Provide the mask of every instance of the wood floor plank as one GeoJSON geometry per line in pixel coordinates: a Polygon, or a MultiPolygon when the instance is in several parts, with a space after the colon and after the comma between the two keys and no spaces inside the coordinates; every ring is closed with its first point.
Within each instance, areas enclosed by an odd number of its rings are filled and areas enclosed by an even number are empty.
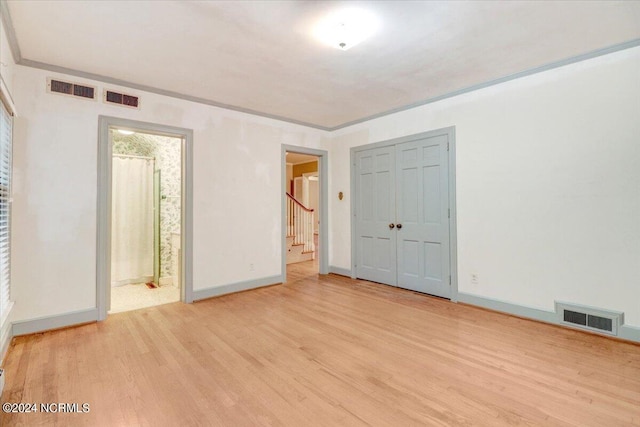
{"type": "Polygon", "coordinates": [[[190,305],[178,303],[111,315],[105,322],[14,338],[5,363],[6,383],[1,402],[50,402],[90,403],[90,413],[70,414],[60,413],[0,414],[1,426],[327,426],[495,425],[568,426],[640,426],[640,346],[577,331],[539,323],[390,287],[334,275],[319,276],[311,263],[289,264],[287,284],[215,298],[190,305]]]}

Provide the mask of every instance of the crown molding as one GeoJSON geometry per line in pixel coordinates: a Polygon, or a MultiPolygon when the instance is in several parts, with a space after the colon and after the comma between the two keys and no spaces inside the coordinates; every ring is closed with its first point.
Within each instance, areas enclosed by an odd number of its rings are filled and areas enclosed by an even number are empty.
{"type": "Polygon", "coordinates": [[[564,59],[470,86],[403,106],[353,120],[334,126],[325,126],[313,123],[224,103],[208,99],[110,77],[23,58],[19,47],[6,0],[0,0],[0,13],[15,64],[65,74],[161,95],[248,114],[330,132],[425,105],[517,79],[601,56],[627,49],[640,46],[640,38],[631,40],[564,59]]]}
{"type": "Polygon", "coordinates": [[[590,59],[628,49],[640,46],[640,39],[634,39],[632,40],[564,59],[502,77],[477,84],[441,95],[417,102],[352,121],[333,127],[329,130],[333,131],[389,115],[457,96],[521,78],[590,59]]]}
{"type": "Polygon", "coordinates": [[[9,9],[6,0],[0,0],[0,18],[3,24],[10,48],[14,62],[14,63],[18,64],[22,59],[21,53],[16,37],[15,29],[13,25],[9,9]]]}

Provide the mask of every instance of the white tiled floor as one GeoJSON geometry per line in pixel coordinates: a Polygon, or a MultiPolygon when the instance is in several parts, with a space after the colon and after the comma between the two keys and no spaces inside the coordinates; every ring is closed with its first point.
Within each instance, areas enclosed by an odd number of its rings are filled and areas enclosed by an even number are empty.
{"type": "Polygon", "coordinates": [[[111,309],[108,313],[115,313],[134,310],[147,307],[180,301],[180,291],[179,287],[173,286],[162,286],[158,288],[150,289],[143,283],[132,284],[111,288],[111,309]]]}

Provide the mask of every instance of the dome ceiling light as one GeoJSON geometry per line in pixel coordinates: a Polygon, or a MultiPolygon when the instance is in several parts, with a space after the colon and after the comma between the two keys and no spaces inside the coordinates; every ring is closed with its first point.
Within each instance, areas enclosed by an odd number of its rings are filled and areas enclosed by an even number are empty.
{"type": "Polygon", "coordinates": [[[316,25],[314,32],[315,37],[323,43],[332,47],[343,50],[347,50],[355,46],[373,35],[379,27],[379,22],[372,13],[362,9],[349,8],[347,9],[339,10],[329,14],[316,25]]]}

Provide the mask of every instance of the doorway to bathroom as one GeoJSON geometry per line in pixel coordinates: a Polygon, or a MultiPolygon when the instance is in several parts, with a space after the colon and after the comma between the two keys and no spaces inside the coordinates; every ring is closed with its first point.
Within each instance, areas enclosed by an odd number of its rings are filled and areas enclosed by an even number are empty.
{"type": "Polygon", "coordinates": [[[181,151],[182,139],[117,128],[111,128],[109,132],[112,148],[111,247],[111,296],[109,314],[180,301],[179,261],[181,254],[180,241],[181,229],[181,151]]]}
{"type": "Polygon", "coordinates": [[[190,242],[191,228],[191,131],[184,129],[101,116],[99,143],[98,222],[98,261],[97,304],[101,321],[109,314],[139,309],[179,301],[192,302],[190,242]]]}

